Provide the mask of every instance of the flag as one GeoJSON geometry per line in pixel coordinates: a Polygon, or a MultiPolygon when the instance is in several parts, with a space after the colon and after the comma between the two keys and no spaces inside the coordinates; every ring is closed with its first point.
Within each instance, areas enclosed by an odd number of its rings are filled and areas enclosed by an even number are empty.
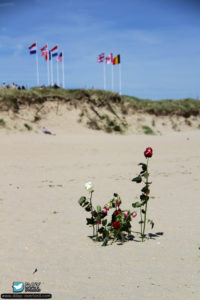
{"type": "Polygon", "coordinates": [[[52,52],[48,51],[49,56],[49,60],[51,60],[51,53],[52,52]]]}
{"type": "Polygon", "coordinates": [[[112,63],[114,64],[112,65],[120,64],[120,54],[118,55],[114,58],[112,63]]]}
{"type": "Polygon", "coordinates": [[[63,60],[63,56],[62,52],[60,52],[56,60],[58,62],[62,62],[63,60]]]}
{"type": "Polygon", "coordinates": [[[112,53],[107,57],[106,58],[106,64],[111,64],[113,60],[113,54],[112,53]]]}
{"type": "Polygon", "coordinates": [[[102,53],[98,56],[97,61],[99,63],[105,62],[104,61],[105,55],[103,54],[105,53],[102,53]]]}
{"type": "Polygon", "coordinates": [[[48,49],[48,45],[46,45],[40,49],[42,53],[41,52],[42,56],[45,56],[45,61],[48,61],[48,51],[49,53],[48,49]]]}
{"type": "Polygon", "coordinates": [[[39,50],[43,51],[41,52],[46,51],[48,50],[48,45],[46,45],[39,50]]]}
{"type": "Polygon", "coordinates": [[[49,51],[48,50],[43,52],[42,51],[42,56],[45,56],[45,61],[48,61],[48,55],[49,51]]]}
{"type": "Polygon", "coordinates": [[[57,46],[53,47],[50,51],[52,55],[52,57],[57,56],[58,55],[58,51],[56,50],[58,50],[58,46],[56,45],[57,46]]]}
{"type": "Polygon", "coordinates": [[[37,45],[38,44],[34,43],[29,47],[27,48],[30,50],[30,54],[36,54],[37,46],[37,45]]]}

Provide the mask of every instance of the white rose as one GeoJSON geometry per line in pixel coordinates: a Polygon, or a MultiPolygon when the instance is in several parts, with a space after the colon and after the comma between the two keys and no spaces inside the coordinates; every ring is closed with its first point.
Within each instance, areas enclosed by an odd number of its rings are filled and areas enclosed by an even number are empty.
{"type": "Polygon", "coordinates": [[[85,187],[87,191],[92,192],[93,190],[93,186],[92,182],[87,182],[85,185],[85,187]]]}

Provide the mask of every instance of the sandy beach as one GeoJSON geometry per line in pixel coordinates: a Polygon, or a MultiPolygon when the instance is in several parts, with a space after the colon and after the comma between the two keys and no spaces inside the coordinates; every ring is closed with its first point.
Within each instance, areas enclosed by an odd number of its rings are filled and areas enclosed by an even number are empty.
{"type": "MultiPolygon", "coordinates": [[[[71,129],[58,131],[56,136],[45,135],[41,133],[25,132],[0,132],[1,145],[0,222],[1,246],[0,293],[12,293],[12,281],[41,282],[41,292],[51,293],[53,298],[59,300],[103,300],[137,299],[154,300],[196,300],[200,299],[200,228],[199,224],[200,208],[199,200],[200,188],[200,131],[171,132],[161,136],[129,135],[113,135],[85,129],[81,132],[71,129]],[[155,222],[155,228],[147,228],[148,233],[164,233],[144,242],[130,241],[122,245],[115,244],[107,247],[101,247],[101,243],[95,243],[88,237],[92,230],[85,225],[86,212],[76,203],[81,195],[88,195],[83,185],[90,180],[94,183],[94,203],[102,205],[110,200],[115,191],[122,197],[122,208],[131,208],[131,203],[139,197],[140,186],[130,181],[139,171],[138,163],[145,160],[143,153],[147,146],[153,147],[154,154],[150,162],[150,175],[153,182],[151,189],[151,196],[148,214],[155,222]]],[[[134,231],[139,231],[138,217],[132,222],[134,231]]]]}

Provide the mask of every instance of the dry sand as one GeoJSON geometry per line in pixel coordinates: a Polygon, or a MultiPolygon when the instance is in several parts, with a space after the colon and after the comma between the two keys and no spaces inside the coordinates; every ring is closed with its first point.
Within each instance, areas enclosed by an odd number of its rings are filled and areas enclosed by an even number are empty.
{"type": "MultiPolygon", "coordinates": [[[[12,281],[41,282],[41,292],[52,293],[54,300],[100,300],[123,299],[196,300],[200,299],[200,225],[200,178],[199,174],[200,164],[200,131],[195,131],[165,134],[161,136],[127,135],[126,136],[112,135],[84,129],[81,133],[77,131],[60,129],[56,136],[21,132],[10,133],[0,132],[1,143],[0,154],[1,177],[0,190],[0,230],[1,240],[0,285],[1,293],[12,292],[12,281]],[[139,171],[138,163],[144,161],[143,150],[150,145],[155,152],[150,162],[151,179],[153,181],[148,215],[154,219],[156,227],[152,230],[148,227],[147,231],[152,233],[163,232],[162,236],[142,242],[130,241],[121,246],[116,244],[101,248],[101,244],[92,242],[88,237],[92,230],[85,225],[86,212],[78,205],[77,201],[81,195],[87,195],[83,185],[91,179],[95,186],[94,200],[95,204],[104,204],[112,198],[113,192],[119,193],[122,198],[122,208],[129,208],[139,194],[140,186],[130,181],[139,171]],[[33,274],[36,267],[38,272],[33,274]]],[[[139,230],[138,218],[133,221],[134,230],[139,230]]]]}

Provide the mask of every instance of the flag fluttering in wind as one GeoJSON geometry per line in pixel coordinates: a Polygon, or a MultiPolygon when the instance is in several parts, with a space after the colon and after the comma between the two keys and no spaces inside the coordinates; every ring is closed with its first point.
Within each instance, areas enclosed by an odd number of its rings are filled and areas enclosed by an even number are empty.
{"type": "Polygon", "coordinates": [[[30,50],[30,54],[36,54],[37,50],[37,45],[38,44],[34,43],[28,48],[30,50]]]}
{"type": "Polygon", "coordinates": [[[53,47],[50,51],[52,55],[52,57],[54,57],[58,55],[58,46],[56,45],[57,46],[53,47]]]}
{"type": "Polygon", "coordinates": [[[40,49],[42,53],[42,56],[45,56],[45,61],[48,61],[48,51],[49,53],[48,49],[48,45],[46,45],[40,49]]]}
{"type": "Polygon", "coordinates": [[[62,62],[63,60],[63,56],[62,52],[60,52],[56,60],[58,62],[62,62]]]}
{"type": "Polygon", "coordinates": [[[110,55],[106,57],[106,64],[112,64],[113,58],[113,54],[111,53],[110,55]]]}
{"type": "Polygon", "coordinates": [[[36,71],[37,85],[39,85],[39,74],[38,63],[38,59],[37,46],[37,42],[34,43],[30,46],[28,48],[30,52],[30,54],[36,54],[36,71]]]}
{"type": "Polygon", "coordinates": [[[48,45],[46,45],[40,49],[42,53],[43,52],[48,50],[48,45]]]}
{"type": "Polygon", "coordinates": [[[97,61],[99,63],[105,62],[104,61],[105,55],[106,54],[102,53],[98,56],[97,61]]]}
{"type": "Polygon", "coordinates": [[[118,55],[115,57],[114,57],[112,62],[114,66],[115,65],[120,64],[120,54],[118,55]]]}

